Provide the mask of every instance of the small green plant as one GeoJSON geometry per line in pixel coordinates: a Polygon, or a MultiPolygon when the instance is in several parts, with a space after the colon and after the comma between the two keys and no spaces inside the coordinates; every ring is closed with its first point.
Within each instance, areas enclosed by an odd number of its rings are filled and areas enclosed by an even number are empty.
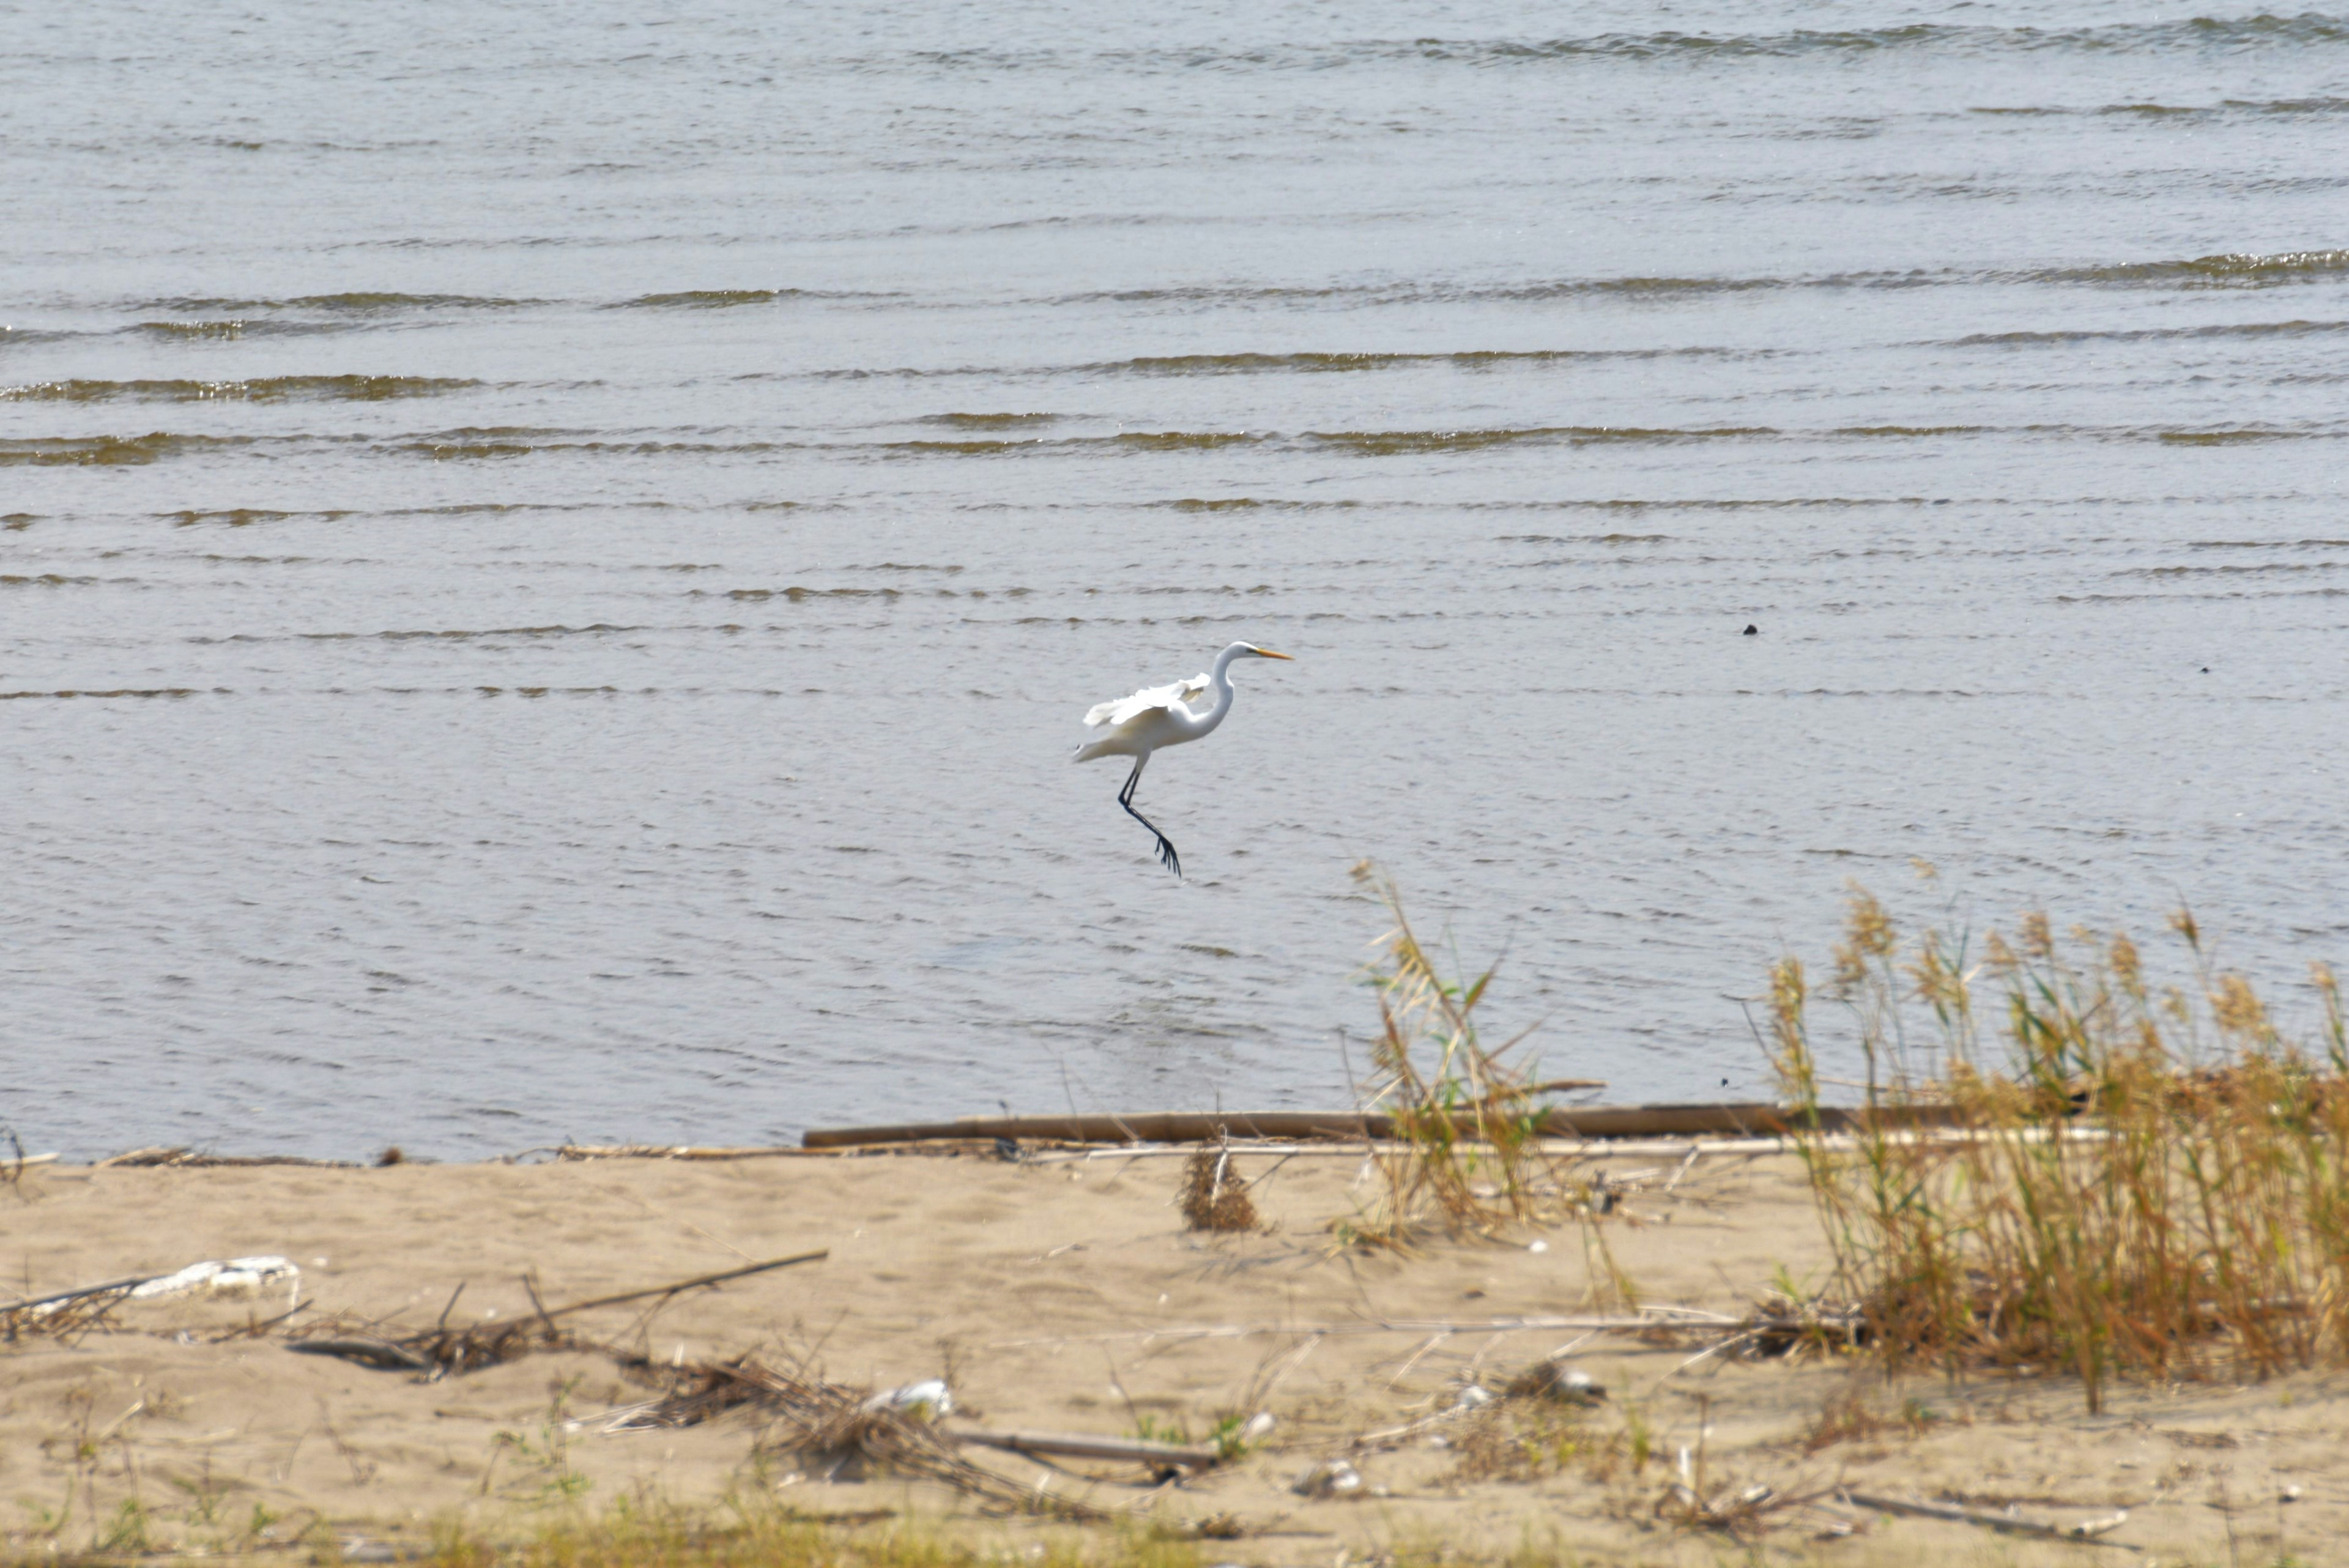
{"type": "Polygon", "coordinates": [[[1949,1418],[1919,1397],[1912,1396],[1903,1400],[1899,1415],[1900,1422],[1913,1434],[1922,1434],[1931,1429],[1935,1425],[1945,1422],[1949,1418]]]}
{"type": "Polygon", "coordinates": [[[152,1548],[149,1511],[136,1497],[121,1500],[94,1544],[96,1551],[102,1553],[144,1553],[152,1548]]]}
{"type": "Polygon", "coordinates": [[[520,1491],[527,1501],[546,1504],[571,1502],[584,1496],[593,1482],[571,1463],[568,1440],[569,1402],[580,1381],[577,1376],[552,1386],[548,1410],[540,1422],[536,1439],[513,1430],[501,1430],[492,1435],[492,1463],[483,1477],[482,1490],[487,1493],[499,1454],[510,1454],[527,1472],[525,1480],[509,1485],[509,1492],[520,1491]]]}
{"type": "Polygon", "coordinates": [[[71,1513],[70,1488],[65,1505],[59,1509],[53,1509],[28,1500],[19,1500],[18,1505],[26,1513],[27,1521],[21,1533],[53,1541],[65,1527],[71,1513]]]}
{"type": "Polygon", "coordinates": [[[1630,1464],[1635,1472],[1643,1469],[1654,1457],[1654,1433],[1642,1407],[1636,1403],[1626,1400],[1624,1407],[1624,1421],[1630,1464]]]}
{"type": "Polygon", "coordinates": [[[218,1523],[218,1510],[228,1488],[215,1480],[211,1454],[207,1451],[203,1456],[200,1471],[195,1477],[173,1476],[168,1478],[172,1486],[189,1497],[187,1517],[190,1523],[210,1527],[218,1523]]]}
{"type": "Polygon", "coordinates": [[[1163,1417],[1143,1411],[1136,1416],[1136,1436],[1140,1440],[1187,1446],[1192,1440],[1187,1422],[1163,1417]]]}

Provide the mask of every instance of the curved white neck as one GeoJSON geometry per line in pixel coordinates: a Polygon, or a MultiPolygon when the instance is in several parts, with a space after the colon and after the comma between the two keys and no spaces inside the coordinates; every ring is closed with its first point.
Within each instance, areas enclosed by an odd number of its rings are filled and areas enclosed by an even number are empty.
{"type": "Polygon", "coordinates": [[[1197,721],[1196,733],[1202,737],[1221,723],[1229,711],[1234,697],[1234,688],[1229,676],[1230,668],[1235,659],[1247,651],[1244,644],[1235,644],[1226,648],[1216,658],[1211,669],[1210,686],[1213,696],[1213,706],[1197,721]]]}

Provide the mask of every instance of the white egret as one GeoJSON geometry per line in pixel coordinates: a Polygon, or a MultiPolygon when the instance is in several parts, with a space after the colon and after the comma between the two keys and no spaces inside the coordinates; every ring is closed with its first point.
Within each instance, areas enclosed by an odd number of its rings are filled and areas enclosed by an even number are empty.
{"type": "Polygon", "coordinates": [[[1071,760],[1081,763],[1109,755],[1133,756],[1133,767],[1118,798],[1122,807],[1153,833],[1162,864],[1181,878],[1180,862],[1173,843],[1133,805],[1133,796],[1145,765],[1156,750],[1204,738],[1218,727],[1228,714],[1235,695],[1228,670],[1235,659],[1245,657],[1288,659],[1290,656],[1236,641],[1216,656],[1211,672],[1164,686],[1143,689],[1128,697],[1097,704],[1085,714],[1086,724],[1104,732],[1078,748],[1071,760]],[[1190,701],[1213,691],[1213,704],[1204,712],[1193,711],[1190,701]]]}

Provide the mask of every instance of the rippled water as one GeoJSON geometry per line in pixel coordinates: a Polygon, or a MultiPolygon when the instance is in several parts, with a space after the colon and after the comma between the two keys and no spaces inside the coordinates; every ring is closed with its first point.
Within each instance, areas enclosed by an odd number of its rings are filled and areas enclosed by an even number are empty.
{"type": "Polygon", "coordinates": [[[1340,1033],[1373,1012],[1350,979],[1381,922],[1346,873],[1376,856],[1471,957],[1510,944],[1495,1010],[1544,1026],[1545,1065],[1611,1078],[1616,1099],[1750,1090],[1759,1061],[1736,1001],[1787,944],[1819,951],[1847,877],[1981,922],[2044,902],[2061,918],[2149,925],[2183,896],[2269,979],[2349,951],[2342,867],[2349,572],[2349,16],[2052,5],[707,5],[676,18],[605,3],[455,7],[10,5],[0,69],[0,1116],[40,1147],[480,1154],[558,1139],[770,1140],[820,1123],[983,1111],[1343,1103],[1340,1033]],[[1235,637],[1299,656],[1246,668],[1231,722],[1152,769],[1139,800],[1184,850],[1179,886],[1114,803],[1121,770],[1066,764],[1090,702],[1196,670],[1235,637]]]}

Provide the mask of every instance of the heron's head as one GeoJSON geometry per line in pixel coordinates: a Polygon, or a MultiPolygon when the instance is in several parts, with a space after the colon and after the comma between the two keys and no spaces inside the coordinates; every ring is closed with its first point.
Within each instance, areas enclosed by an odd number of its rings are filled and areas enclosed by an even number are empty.
{"type": "Polygon", "coordinates": [[[1292,659],[1292,656],[1261,648],[1252,644],[1242,643],[1238,646],[1248,654],[1261,658],[1288,660],[1292,659]]]}

